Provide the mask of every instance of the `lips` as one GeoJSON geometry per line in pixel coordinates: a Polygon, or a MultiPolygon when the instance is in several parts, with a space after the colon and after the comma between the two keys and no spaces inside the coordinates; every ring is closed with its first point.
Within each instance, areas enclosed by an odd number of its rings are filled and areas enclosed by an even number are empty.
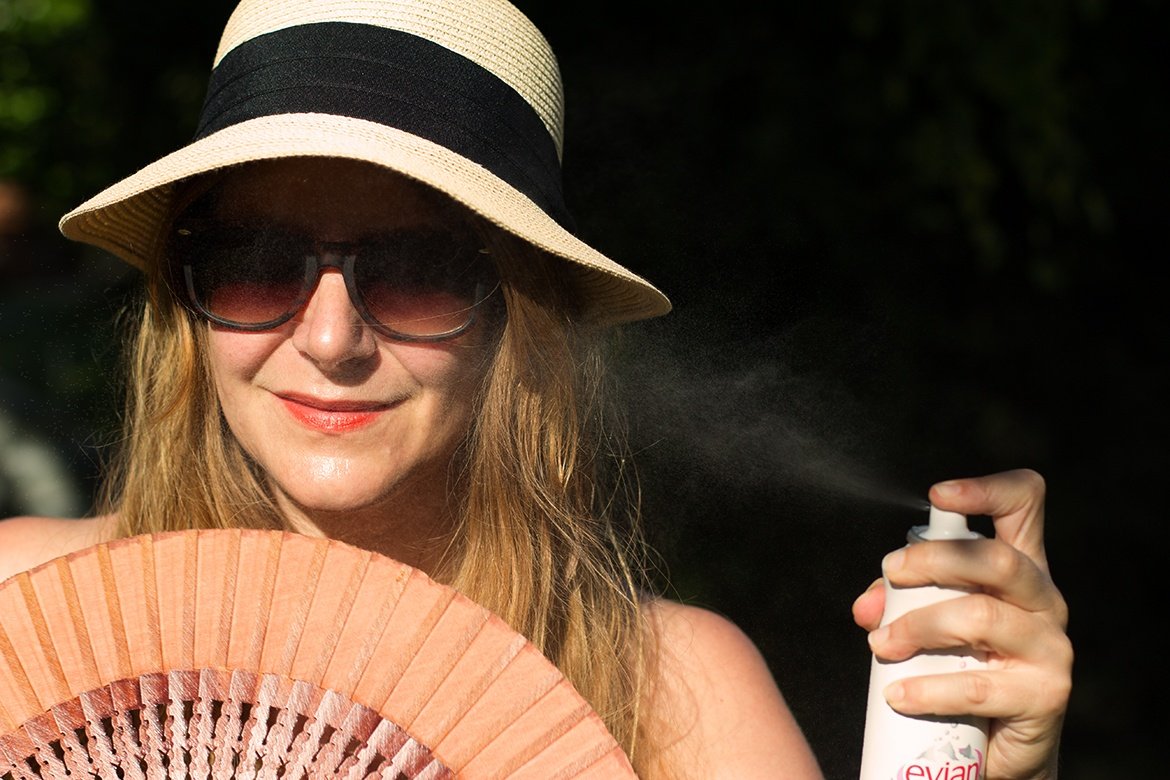
{"type": "Polygon", "coordinates": [[[360,428],[373,423],[393,405],[387,403],[346,400],[325,400],[293,394],[278,394],[278,398],[293,418],[308,428],[329,433],[340,433],[360,428]]]}

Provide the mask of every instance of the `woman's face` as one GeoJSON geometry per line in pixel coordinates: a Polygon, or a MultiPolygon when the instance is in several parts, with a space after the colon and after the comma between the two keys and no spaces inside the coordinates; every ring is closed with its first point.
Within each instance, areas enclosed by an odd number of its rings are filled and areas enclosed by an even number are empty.
{"type": "MultiPolygon", "coordinates": [[[[427,344],[391,340],[366,325],[352,305],[340,270],[324,270],[307,302],[289,322],[267,332],[241,332],[210,325],[209,350],[212,375],[227,423],[245,450],[263,468],[283,509],[294,523],[307,518],[320,528],[321,518],[340,513],[346,516],[436,518],[443,510],[452,455],[468,431],[475,390],[482,377],[488,348],[487,327],[480,321],[451,341],[427,344]]],[[[325,242],[354,242],[390,231],[459,226],[471,235],[461,215],[424,187],[376,167],[348,161],[301,158],[254,164],[231,173],[221,184],[211,216],[238,224],[284,229],[325,242]]]]}

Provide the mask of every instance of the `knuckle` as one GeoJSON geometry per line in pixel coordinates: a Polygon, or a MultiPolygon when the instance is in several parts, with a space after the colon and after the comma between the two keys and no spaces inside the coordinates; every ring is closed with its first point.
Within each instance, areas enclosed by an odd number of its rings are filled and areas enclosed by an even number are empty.
{"type": "Polygon", "coordinates": [[[1002,617],[1002,603],[997,599],[984,595],[975,595],[968,600],[963,618],[965,623],[985,629],[998,623],[1002,617]]]}
{"type": "Polygon", "coordinates": [[[1069,608],[1067,602],[1059,592],[1054,597],[1054,603],[1051,609],[1056,623],[1062,630],[1068,626],[1069,618],[1069,608]]]}
{"type": "Polygon", "coordinates": [[[928,569],[938,566],[941,561],[940,557],[945,551],[942,544],[922,543],[911,545],[905,549],[907,566],[913,566],[928,569]]]}
{"type": "Polygon", "coordinates": [[[1037,511],[1044,506],[1046,493],[1046,481],[1040,473],[1031,469],[1021,469],[1015,472],[1016,479],[1015,481],[1021,494],[1023,506],[1037,511]]]}
{"type": "Polygon", "coordinates": [[[959,674],[959,680],[963,697],[968,701],[974,704],[981,705],[986,703],[991,699],[994,689],[994,684],[987,674],[959,674]]]}
{"type": "Polygon", "coordinates": [[[1036,470],[1029,468],[1018,469],[1017,474],[1030,493],[1039,496],[1043,496],[1046,491],[1046,482],[1044,477],[1036,470]]]}
{"type": "Polygon", "coordinates": [[[1058,667],[1062,672],[1061,678],[1066,682],[1066,685],[1071,684],[1071,673],[1075,660],[1075,652],[1073,648],[1072,643],[1068,636],[1062,633],[1054,644],[1054,646],[1050,651],[1050,655],[1053,659],[1058,667]]]}
{"type": "Polygon", "coordinates": [[[917,631],[916,627],[917,616],[910,612],[887,624],[888,632],[888,642],[891,647],[917,649],[917,631]]]}
{"type": "Polygon", "coordinates": [[[1015,548],[1003,542],[996,542],[988,546],[988,564],[997,574],[997,578],[1002,582],[1008,582],[1013,581],[1025,573],[1026,569],[1034,568],[1035,564],[1032,560],[1015,548]]]}
{"type": "Polygon", "coordinates": [[[1032,707],[1036,713],[1048,715],[1061,713],[1065,711],[1071,694],[1071,677],[1067,674],[1049,674],[1037,684],[1034,695],[1031,699],[1032,707]]]}
{"type": "Polygon", "coordinates": [[[1071,695],[1071,677],[1067,675],[1061,675],[1047,686],[1047,698],[1050,712],[1063,712],[1066,708],[1071,695]]]}

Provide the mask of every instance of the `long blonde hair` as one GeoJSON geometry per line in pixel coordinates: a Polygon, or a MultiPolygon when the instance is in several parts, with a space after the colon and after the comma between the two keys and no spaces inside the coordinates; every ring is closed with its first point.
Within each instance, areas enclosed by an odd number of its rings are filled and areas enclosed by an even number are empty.
{"type": "MultiPolygon", "coordinates": [[[[599,713],[637,767],[647,751],[637,744],[652,641],[644,622],[646,548],[640,528],[636,483],[626,452],[623,420],[609,400],[604,355],[609,334],[577,321],[568,265],[488,226],[479,230],[499,268],[504,310],[472,425],[453,467],[452,484],[462,487],[455,530],[439,571],[431,573],[503,617],[551,659],[599,713]]],[[[207,361],[206,326],[183,307],[169,289],[159,261],[149,272],[128,351],[124,438],[109,464],[102,494],[103,510],[118,514],[118,535],[198,528],[234,527],[283,528],[284,522],[263,477],[224,423],[207,361]]]]}

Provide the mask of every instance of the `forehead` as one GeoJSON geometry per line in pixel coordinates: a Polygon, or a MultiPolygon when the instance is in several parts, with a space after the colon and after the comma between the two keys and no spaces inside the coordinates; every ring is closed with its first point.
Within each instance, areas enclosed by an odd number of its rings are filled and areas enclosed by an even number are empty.
{"type": "Polygon", "coordinates": [[[360,161],[331,158],[288,158],[250,163],[228,171],[216,185],[213,210],[216,217],[240,221],[271,223],[309,231],[327,240],[341,240],[377,231],[407,227],[467,222],[466,211],[443,194],[393,171],[360,161]]]}

